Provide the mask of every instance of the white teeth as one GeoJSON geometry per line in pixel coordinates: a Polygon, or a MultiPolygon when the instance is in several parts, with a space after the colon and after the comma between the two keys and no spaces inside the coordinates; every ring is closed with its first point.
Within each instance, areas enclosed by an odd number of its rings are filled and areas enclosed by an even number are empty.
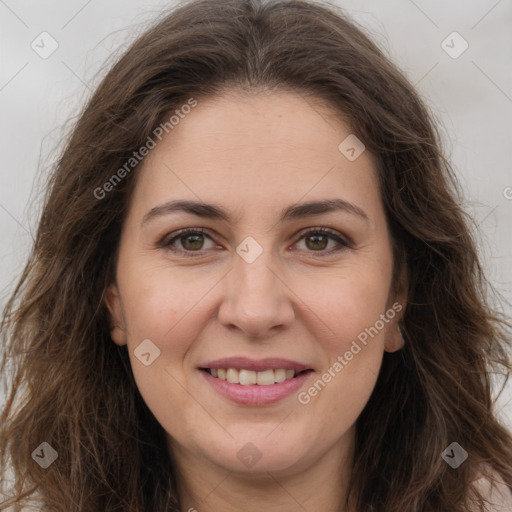
{"type": "Polygon", "coordinates": [[[245,370],[243,369],[239,371],[239,383],[242,385],[253,385],[257,383],[257,374],[255,371],[245,370]]]}
{"type": "Polygon", "coordinates": [[[229,368],[228,370],[227,368],[226,380],[230,383],[239,383],[239,372],[237,369],[229,368]]]}
{"type": "Polygon", "coordinates": [[[274,370],[275,376],[275,382],[277,383],[284,382],[286,379],[286,370],[282,369],[276,369],[278,370],[274,370]]]}
{"type": "Polygon", "coordinates": [[[280,383],[293,378],[296,375],[294,370],[277,369],[275,370],[269,369],[257,372],[252,370],[242,369],[238,370],[233,368],[223,369],[210,369],[212,377],[213,376],[230,383],[244,385],[271,385],[275,383],[280,383]]]}
{"type": "Polygon", "coordinates": [[[256,374],[257,382],[258,385],[270,385],[275,383],[275,371],[270,369],[265,371],[257,372],[253,372],[256,374]]]}

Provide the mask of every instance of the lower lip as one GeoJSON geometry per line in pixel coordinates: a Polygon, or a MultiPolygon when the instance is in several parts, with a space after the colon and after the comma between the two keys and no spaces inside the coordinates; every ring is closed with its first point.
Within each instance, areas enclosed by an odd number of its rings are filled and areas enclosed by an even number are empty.
{"type": "Polygon", "coordinates": [[[236,403],[251,406],[260,406],[275,403],[296,392],[310,375],[313,371],[307,371],[302,373],[296,377],[285,381],[281,383],[263,386],[259,385],[249,385],[233,384],[215,377],[203,370],[199,370],[207,381],[218,393],[236,403]]]}

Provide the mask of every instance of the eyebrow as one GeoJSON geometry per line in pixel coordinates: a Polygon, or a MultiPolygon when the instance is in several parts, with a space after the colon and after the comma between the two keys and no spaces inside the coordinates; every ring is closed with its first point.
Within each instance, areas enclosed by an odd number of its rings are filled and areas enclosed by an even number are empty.
{"type": "MultiPolygon", "coordinates": [[[[301,218],[339,211],[351,214],[360,218],[365,221],[369,220],[367,214],[358,206],[352,203],[342,199],[337,198],[318,201],[313,201],[292,205],[282,210],[279,222],[287,222],[301,218]]],[[[140,225],[143,225],[153,219],[158,217],[168,215],[177,212],[183,212],[200,217],[228,222],[232,220],[228,211],[216,204],[200,202],[188,200],[175,200],[155,207],[145,214],[140,225]]]]}

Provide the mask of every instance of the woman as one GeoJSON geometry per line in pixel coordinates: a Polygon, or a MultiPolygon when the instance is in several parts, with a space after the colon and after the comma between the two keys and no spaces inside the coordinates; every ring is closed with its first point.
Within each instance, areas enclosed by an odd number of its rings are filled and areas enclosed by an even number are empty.
{"type": "Polygon", "coordinates": [[[4,366],[14,364],[11,394],[2,418],[1,444],[4,476],[12,471],[15,483],[2,507],[33,502],[38,510],[125,511],[327,510],[353,512],[512,510],[512,438],[492,414],[491,371],[509,372],[510,326],[490,310],[475,245],[456,194],[456,182],[442,154],[434,124],[410,84],[363,33],[334,9],[300,1],[271,2],[197,0],[174,10],[138,39],[104,78],[78,120],[50,182],[33,252],[3,318],[4,366]]]}

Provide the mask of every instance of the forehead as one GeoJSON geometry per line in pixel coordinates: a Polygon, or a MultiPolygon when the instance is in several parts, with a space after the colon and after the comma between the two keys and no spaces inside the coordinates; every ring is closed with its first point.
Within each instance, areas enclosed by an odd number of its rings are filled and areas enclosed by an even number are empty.
{"type": "Polygon", "coordinates": [[[349,127],[334,108],[321,100],[289,92],[248,94],[230,94],[198,100],[197,106],[181,119],[144,160],[134,195],[134,208],[140,208],[138,216],[145,215],[147,209],[159,203],[173,199],[187,199],[226,204],[239,217],[248,209],[261,211],[262,204],[280,211],[284,203],[340,197],[371,209],[379,208],[380,200],[374,158],[366,150],[352,162],[339,149],[340,144],[352,135],[349,127]]]}

